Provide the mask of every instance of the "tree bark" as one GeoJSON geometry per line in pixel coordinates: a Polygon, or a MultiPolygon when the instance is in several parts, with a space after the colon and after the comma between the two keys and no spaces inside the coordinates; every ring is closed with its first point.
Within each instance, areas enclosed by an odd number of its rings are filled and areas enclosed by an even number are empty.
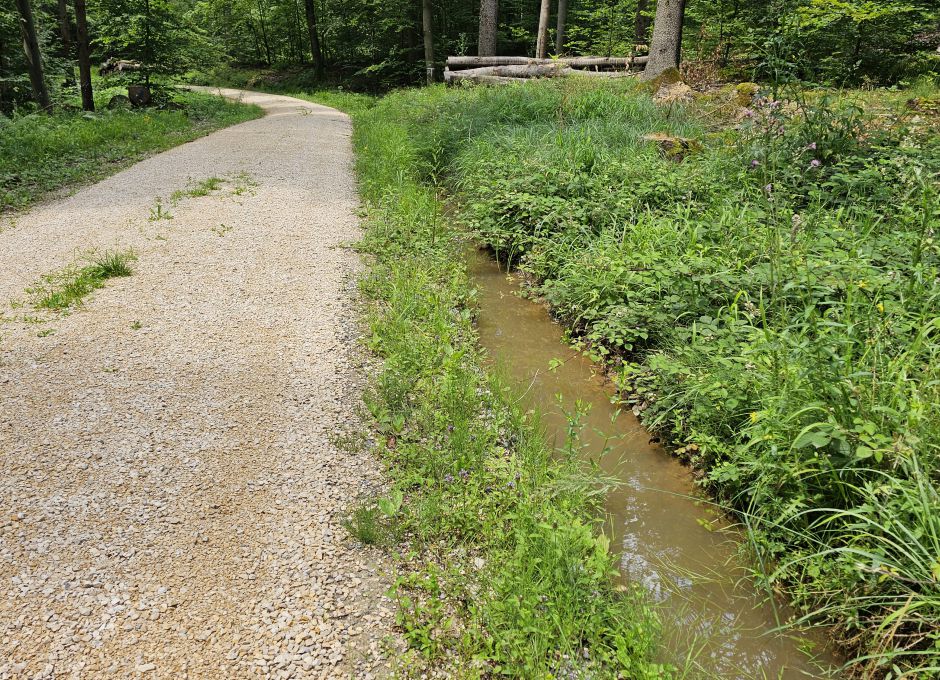
{"type": "Polygon", "coordinates": [[[548,28],[550,13],[550,0],[541,0],[536,48],[536,58],[546,58],[548,46],[548,28]]]}
{"type": "Polygon", "coordinates": [[[315,4],[315,0],[305,0],[306,17],[310,46],[315,75],[317,79],[322,79],[324,70],[323,57],[319,39],[318,27],[315,4]]]}
{"type": "Polygon", "coordinates": [[[52,107],[44,79],[41,55],[31,7],[29,0],[15,0],[20,16],[20,30],[22,35],[25,54],[34,98],[42,110],[51,111],[52,107]]]}
{"type": "Polygon", "coordinates": [[[635,45],[646,45],[648,39],[649,19],[646,13],[648,6],[648,0],[638,0],[635,21],[635,45]]]}
{"type": "Polygon", "coordinates": [[[83,109],[87,111],[94,111],[95,107],[92,87],[90,49],[87,23],[86,6],[86,0],[74,0],[76,24],[77,52],[78,56],[80,85],[82,104],[83,109]]]}
{"type": "Polygon", "coordinates": [[[67,58],[71,55],[71,34],[67,0],[58,0],[57,7],[57,11],[59,27],[59,31],[62,44],[62,55],[67,58]]]}
{"type": "Polygon", "coordinates": [[[681,45],[682,28],[684,16],[685,0],[658,0],[650,49],[650,57],[643,74],[643,80],[649,80],[655,78],[667,70],[678,68],[681,45]]]}
{"type": "Polygon", "coordinates": [[[491,56],[496,55],[498,19],[498,0],[481,0],[480,6],[479,27],[478,52],[478,56],[491,56]]]}
{"type": "Polygon", "coordinates": [[[422,0],[422,15],[426,79],[427,84],[432,85],[435,79],[434,60],[433,27],[433,9],[431,0],[422,0]]]}
{"type": "Polygon", "coordinates": [[[558,0],[555,49],[555,54],[559,55],[563,54],[565,42],[565,38],[568,4],[568,0],[558,0]]]}

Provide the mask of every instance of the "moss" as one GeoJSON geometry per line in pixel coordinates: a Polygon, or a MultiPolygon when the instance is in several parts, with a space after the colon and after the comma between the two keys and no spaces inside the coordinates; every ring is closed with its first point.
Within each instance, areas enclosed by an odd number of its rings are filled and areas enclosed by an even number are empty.
{"type": "Polygon", "coordinates": [[[760,89],[758,84],[751,82],[741,82],[734,89],[734,98],[737,104],[744,106],[748,106],[753,103],[753,101],[760,89]]]}

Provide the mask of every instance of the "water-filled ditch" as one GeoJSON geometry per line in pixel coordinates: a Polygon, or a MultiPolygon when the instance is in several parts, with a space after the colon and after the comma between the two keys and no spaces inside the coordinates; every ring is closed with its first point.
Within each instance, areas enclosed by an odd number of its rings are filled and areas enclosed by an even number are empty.
{"type": "Polygon", "coordinates": [[[614,548],[621,553],[620,572],[624,581],[641,584],[658,606],[670,660],[680,665],[688,655],[701,667],[692,676],[737,679],[828,677],[819,667],[834,665],[834,660],[826,651],[823,636],[815,632],[782,634],[774,631],[791,613],[757,592],[739,548],[743,535],[732,528],[695,490],[690,470],[656,444],[631,412],[610,403],[615,392],[599,366],[565,344],[561,327],[553,321],[544,306],[518,296],[519,286],[487,254],[473,249],[468,251],[469,268],[479,291],[479,340],[523,397],[525,406],[540,411],[547,436],[559,447],[564,445],[570,415],[578,402],[589,409],[582,419],[581,441],[584,455],[598,457],[603,471],[621,482],[607,496],[608,527],[614,548]]]}

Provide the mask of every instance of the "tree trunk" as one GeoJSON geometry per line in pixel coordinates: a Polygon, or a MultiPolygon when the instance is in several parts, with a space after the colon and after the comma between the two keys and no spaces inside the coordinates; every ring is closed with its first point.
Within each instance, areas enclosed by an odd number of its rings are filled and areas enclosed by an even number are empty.
{"type": "Polygon", "coordinates": [[[635,45],[646,45],[648,39],[649,19],[646,13],[648,6],[648,0],[638,0],[635,22],[635,45]]]}
{"type": "Polygon", "coordinates": [[[20,16],[20,30],[22,35],[25,54],[34,98],[42,110],[51,111],[52,106],[44,80],[41,55],[31,7],[29,0],[15,0],[20,16]]]}
{"type": "Polygon", "coordinates": [[[536,48],[536,58],[544,58],[547,56],[548,42],[548,26],[550,14],[550,0],[541,0],[536,48]]]}
{"type": "Polygon", "coordinates": [[[479,27],[478,52],[478,56],[494,56],[496,53],[497,39],[498,15],[498,0],[481,0],[480,6],[479,27]]]}
{"type": "Polygon", "coordinates": [[[68,58],[71,53],[71,34],[67,0],[58,0],[57,7],[57,12],[60,37],[62,45],[62,56],[68,58]]]}
{"type": "Polygon", "coordinates": [[[422,14],[425,62],[426,72],[426,81],[428,85],[432,85],[435,79],[434,60],[433,28],[432,21],[433,17],[431,0],[422,0],[422,14]]]}
{"type": "Polygon", "coordinates": [[[668,70],[678,68],[685,4],[685,0],[658,0],[650,49],[650,57],[642,77],[645,80],[653,79],[668,70]]]}
{"type": "Polygon", "coordinates": [[[315,0],[305,0],[306,16],[312,58],[316,79],[322,79],[324,69],[322,52],[320,44],[315,4],[315,0]]]}
{"type": "Polygon", "coordinates": [[[556,35],[555,50],[556,55],[562,55],[564,49],[567,14],[568,4],[568,0],[558,0],[557,13],[556,35]]]}
{"type": "Polygon", "coordinates": [[[89,41],[86,12],[86,0],[75,0],[76,30],[78,60],[79,64],[80,86],[83,110],[94,111],[95,109],[91,76],[91,66],[89,41]]]}

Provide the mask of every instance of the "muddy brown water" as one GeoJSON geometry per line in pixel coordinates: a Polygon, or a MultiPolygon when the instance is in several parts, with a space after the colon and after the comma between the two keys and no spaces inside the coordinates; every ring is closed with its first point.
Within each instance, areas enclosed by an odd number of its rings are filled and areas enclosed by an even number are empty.
{"type": "Polygon", "coordinates": [[[722,518],[696,492],[689,470],[660,447],[650,443],[650,435],[631,413],[612,404],[614,390],[597,365],[565,344],[561,327],[553,321],[544,306],[519,297],[519,285],[484,252],[468,250],[469,268],[478,289],[480,341],[494,362],[516,387],[526,407],[538,410],[548,437],[560,448],[565,442],[568,419],[578,400],[590,409],[582,421],[581,443],[586,456],[599,457],[602,470],[622,483],[607,494],[606,505],[612,544],[620,553],[620,573],[624,581],[641,584],[649,593],[662,621],[668,660],[682,667],[689,656],[696,660],[689,677],[711,677],[746,680],[762,678],[790,679],[832,677],[826,670],[837,665],[824,644],[824,638],[816,631],[782,634],[773,630],[792,613],[757,593],[740,550],[741,533],[727,528],[722,518]],[[549,371],[552,360],[561,360],[565,363],[549,371]]]}

